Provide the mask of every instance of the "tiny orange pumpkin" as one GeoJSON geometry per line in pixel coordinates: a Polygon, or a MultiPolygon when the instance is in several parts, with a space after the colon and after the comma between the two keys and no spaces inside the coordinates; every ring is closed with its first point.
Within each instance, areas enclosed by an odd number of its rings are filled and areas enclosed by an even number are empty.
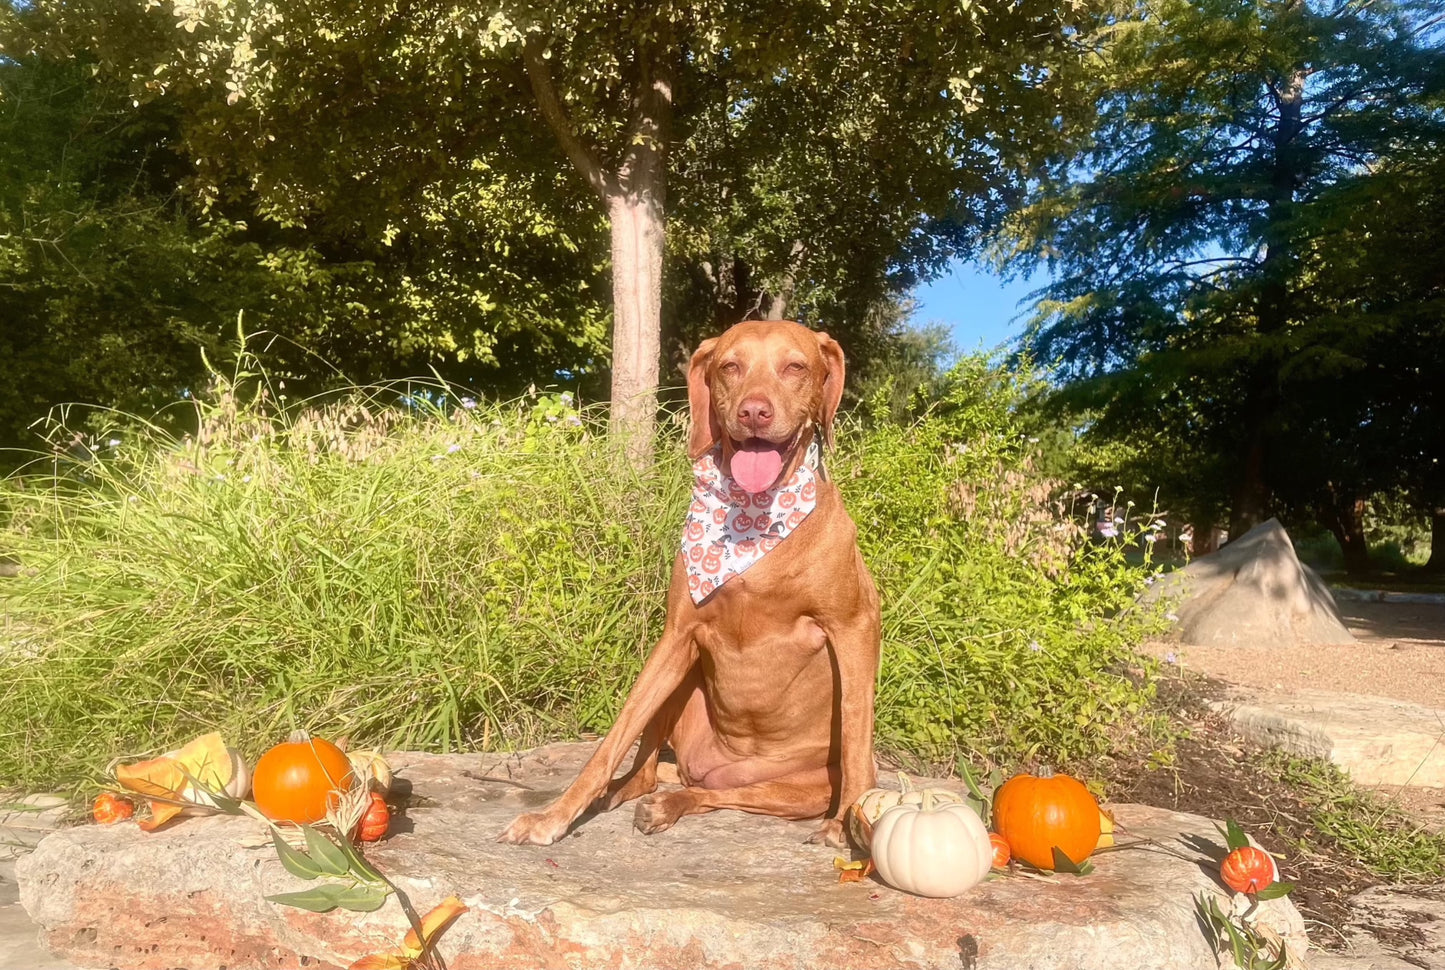
{"type": "Polygon", "coordinates": [[[1221,879],[1232,891],[1253,895],[1278,880],[1278,871],[1274,861],[1268,852],[1254,846],[1244,846],[1229,853],[1221,864],[1221,879]]]}
{"type": "Polygon", "coordinates": [[[1011,857],[1011,851],[1008,841],[996,832],[990,832],[989,837],[993,852],[992,861],[992,868],[1003,869],[1007,867],[1011,857]]]}
{"type": "Polygon", "coordinates": [[[389,809],[383,797],[378,792],[371,792],[369,796],[370,802],[367,810],[360,821],[357,831],[357,838],[363,842],[374,842],[383,839],[388,831],[390,817],[389,809]]]}
{"type": "Polygon", "coordinates": [[[134,806],[130,801],[109,790],[96,797],[92,811],[93,817],[98,824],[112,824],[130,818],[134,813],[134,806]]]}

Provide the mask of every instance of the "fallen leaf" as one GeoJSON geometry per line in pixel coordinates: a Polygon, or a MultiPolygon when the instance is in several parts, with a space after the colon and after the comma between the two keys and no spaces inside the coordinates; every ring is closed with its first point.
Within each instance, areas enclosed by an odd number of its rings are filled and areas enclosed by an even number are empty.
{"type": "Polygon", "coordinates": [[[418,939],[415,929],[408,930],[402,947],[410,957],[415,958],[420,956],[429,949],[454,921],[470,909],[456,896],[452,894],[421,918],[422,937],[418,939]]]}
{"type": "Polygon", "coordinates": [[[841,857],[834,857],[834,868],[839,870],[838,883],[851,883],[864,881],[874,870],[872,858],[850,861],[846,860],[841,857]]]}
{"type": "Polygon", "coordinates": [[[457,917],[468,911],[468,907],[454,895],[448,897],[421,918],[422,937],[419,939],[414,928],[408,931],[401,949],[362,957],[349,966],[347,970],[414,970],[420,960],[457,917]]]}
{"type": "Polygon", "coordinates": [[[188,801],[182,794],[188,783],[194,783],[215,791],[221,791],[232,778],[233,770],[231,758],[220,733],[212,732],[194,740],[173,754],[129,765],[116,766],[115,773],[117,781],[121,786],[147,798],[150,808],[150,818],[139,823],[139,828],[152,832],[186,810],[188,801]]]}
{"type": "Polygon", "coordinates": [[[362,957],[349,966],[347,970],[410,970],[413,962],[411,958],[396,952],[384,954],[374,954],[362,957]]]}

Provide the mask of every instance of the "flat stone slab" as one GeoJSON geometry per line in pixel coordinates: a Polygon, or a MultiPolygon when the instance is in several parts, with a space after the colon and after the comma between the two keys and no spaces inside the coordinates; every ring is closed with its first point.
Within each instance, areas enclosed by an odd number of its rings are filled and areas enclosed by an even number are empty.
{"type": "Polygon", "coordinates": [[[41,949],[38,942],[38,929],[18,903],[18,891],[15,881],[15,859],[0,857],[0,970],[75,970],[75,965],[41,949]]]}
{"type": "Polygon", "coordinates": [[[1374,886],[1350,900],[1352,913],[1344,929],[1346,949],[1337,953],[1315,953],[1309,970],[1445,970],[1445,884],[1374,886]]]}
{"type": "Polygon", "coordinates": [[[1260,693],[1236,690],[1211,705],[1228,716],[1241,735],[1257,743],[1297,754],[1331,761],[1364,786],[1383,785],[1445,787],[1445,711],[1386,698],[1313,689],[1302,689],[1284,693],[1260,693]]]}
{"type": "MultiPolygon", "coordinates": [[[[422,913],[454,892],[471,908],[444,936],[438,950],[452,970],[506,970],[510,968],[938,968],[1062,970],[1216,970],[1217,963],[1195,917],[1195,897],[1203,891],[1223,895],[1210,854],[1223,842],[1211,820],[1154,808],[1121,804],[1115,813],[1130,837],[1156,840],[1156,846],[1098,854],[1090,877],[996,877],[951,901],[916,898],[872,881],[839,885],[832,848],[803,844],[817,825],[725,811],[681,820],[673,829],[648,837],[634,832],[628,808],[586,819],[559,843],[546,848],[500,845],[493,840],[516,813],[545,803],[574,777],[593,745],[569,743],[518,755],[394,755],[398,777],[410,783],[413,798],[387,839],[366,853],[422,913]]],[[[270,847],[252,848],[263,827],[247,818],[188,819],[149,836],[132,824],[76,827],[51,834],[19,865],[20,897],[51,949],[80,964],[123,968],[300,968],[330,970],[399,943],[408,925],[396,898],[372,914],[315,914],[268,902],[262,897],[311,885],[285,872],[270,847]]],[[[1304,950],[1304,927],[1292,903],[1284,899],[1265,903],[1265,920],[1304,950]]]]}

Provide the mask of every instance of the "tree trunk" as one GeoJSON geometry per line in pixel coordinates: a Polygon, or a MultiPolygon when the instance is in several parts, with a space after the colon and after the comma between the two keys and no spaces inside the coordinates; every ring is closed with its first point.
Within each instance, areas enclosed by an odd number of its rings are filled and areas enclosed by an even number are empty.
{"type": "MultiPolygon", "coordinates": [[[[1306,72],[1301,65],[1277,89],[1278,117],[1273,134],[1273,154],[1269,197],[1263,230],[1265,255],[1260,266],[1260,291],[1256,306],[1256,340],[1265,348],[1258,358],[1247,363],[1240,462],[1231,496],[1230,540],[1234,539],[1266,519],[1273,494],[1269,469],[1274,424],[1280,405],[1279,377],[1281,365],[1280,352],[1266,343],[1288,328],[1293,311],[1289,277],[1293,271],[1291,228],[1295,218],[1295,193],[1307,160],[1300,152],[1306,72]]],[[[1296,13],[1304,10],[1299,0],[1289,4],[1296,13]]]]}
{"type": "Polygon", "coordinates": [[[663,249],[665,228],[662,202],[658,188],[633,186],[631,191],[611,191],[606,203],[610,223],[614,310],[610,430],[621,439],[626,453],[639,465],[650,460],[657,409],[657,392],[659,372],[663,249]]]}
{"type": "Polygon", "coordinates": [[[1424,567],[1425,571],[1438,573],[1445,572],[1445,507],[1434,507],[1431,511],[1431,553],[1429,559],[1424,567]]]}
{"type": "Polygon", "coordinates": [[[795,240],[791,248],[787,267],[778,284],[776,291],[770,294],[767,309],[763,318],[772,321],[783,320],[787,312],[791,307],[796,285],[796,276],[807,251],[801,240],[795,240]]]}
{"type": "Polygon", "coordinates": [[[1368,573],[1370,568],[1367,543],[1364,532],[1363,521],[1367,505],[1367,499],[1346,493],[1334,495],[1330,501],[1324,503],[1320,511],[1321,520],[1335,537],[1343,552],[1346,571],[1350,576],[1360,576],[1368,573]]]}
{"type": "Polygon", "coordinates": [[[579,135],[552,82],[544,37],[532,36],[523,45],[523,61],[539,110],[565,153],[598,196],[606,211],[610,227],[614,304],[610,431],[621,439],[623,449],[636,468],[650,461],[656,424],[661,324],[662,259],[665,233],[666,149],[672,117],[672,78],[668,59],[675,52],[665,39],[653,46],[644,44],[635,52],[636,86],[629,125],[616,171],[604,169],[597,148],[579,135]]]}
{"type": "Polygon", "coordinates": [[[1248,433],[1248,444],[1244,452],[1232,496],[1228,531],[1230,540],[1238,538],[1255,526],[1266,520],[1272,491],[1265,476],[1265,463],[1267,451],[1267,430],[1268,414],[1272,409],[1262,402],[1257,413],[1253,415],[1248,433]]]}

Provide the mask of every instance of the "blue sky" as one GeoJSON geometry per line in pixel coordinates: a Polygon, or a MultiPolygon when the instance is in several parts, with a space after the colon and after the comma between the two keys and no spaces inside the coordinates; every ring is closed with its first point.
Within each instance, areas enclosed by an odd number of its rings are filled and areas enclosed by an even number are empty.
{"type": "Polygon", "coordinates": [[[981,348],[987,350],[1015,337],[1022,331],[1024,320],[1018,319],[1025,309],[1019,304],[1028,294],[1047,280],[1047,274],[1041,273],[1032,278],[1007,282],[980,265],[973,263],[955,263],[943,276],[931,283],[917,288],[913,294],[919,305],[913,321],[919,325],[940,321],[948,326],[959,351],[970,352],[981,348]]]}

